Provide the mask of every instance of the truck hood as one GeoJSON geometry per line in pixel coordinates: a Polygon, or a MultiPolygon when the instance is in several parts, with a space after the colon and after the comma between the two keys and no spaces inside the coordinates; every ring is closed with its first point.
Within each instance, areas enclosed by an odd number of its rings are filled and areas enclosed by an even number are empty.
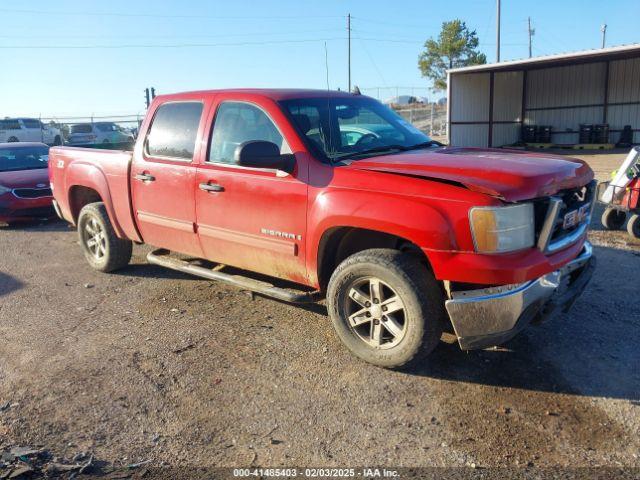
{"type": "Polygon", "coordinates": [[[39,168],[37,169],[21,170],[2,172],[0,172],[0,185],[10,188],[43,188],[49,186],[48,168],[39,168]],[[42,183],[44,187],[36,187],[42,183]]]}
{"type": "Polygon", "coordinates": [[[508,150],[464,148],[443,148],[436,150],[419,150],[380,156],[354,161],[345,168],[384,172],[460,183],[470,190],[490,195],[512,202],[552,195],[559,190],[583,186],[593,179],[593,171],[582,161],[568,157],[508,150]]]}

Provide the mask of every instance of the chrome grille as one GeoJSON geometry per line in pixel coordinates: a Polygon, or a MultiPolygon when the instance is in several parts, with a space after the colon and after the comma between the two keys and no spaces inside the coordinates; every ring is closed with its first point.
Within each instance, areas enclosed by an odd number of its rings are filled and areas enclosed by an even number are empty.
{"type": "Polygon", "coordinates": [[[568,247],[582,237],[587,230],[590,222],[595,201],[595,194],[597,182],[594,180],[583,187],[564,190],[557,193],[546,202],[546,213],[538,231],[538,248],[547,255],[568,247]],[[565,220],[568,214],[576,214],[577,220],[572,224],[566,224],[565,220]],[[579,211],[585,214],[582,218],[577,217],[579,211]]]}

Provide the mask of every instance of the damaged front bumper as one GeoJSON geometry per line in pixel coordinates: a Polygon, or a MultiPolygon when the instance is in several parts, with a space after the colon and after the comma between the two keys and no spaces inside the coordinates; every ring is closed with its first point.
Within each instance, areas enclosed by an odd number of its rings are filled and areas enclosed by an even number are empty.
{"type": "Polygon", "coordinates": [[[445,305],[461,348],[467,350],[485,348],[498,345],[510,339],[530,323],[539,322],[559,308],[567,311],[583,291],[591,278],[595,265],[591,244],[586,241],[580,255],[559,269],[535,280],[520,284],[495,287],[485,289],[451,292],[451,299],[446,301],[445,305]]]}

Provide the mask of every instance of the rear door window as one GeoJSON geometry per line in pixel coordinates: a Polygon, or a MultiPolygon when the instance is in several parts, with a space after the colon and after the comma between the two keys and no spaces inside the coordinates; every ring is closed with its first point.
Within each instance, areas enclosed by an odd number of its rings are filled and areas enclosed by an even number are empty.
{"type": "Polygon", "coordinates": [[[162,105],[157,109],[146,139],[146,153],[151,156],[189,161],[193,159],[198,130],[204,105],[200,102],[171,102],[162,105]]]}

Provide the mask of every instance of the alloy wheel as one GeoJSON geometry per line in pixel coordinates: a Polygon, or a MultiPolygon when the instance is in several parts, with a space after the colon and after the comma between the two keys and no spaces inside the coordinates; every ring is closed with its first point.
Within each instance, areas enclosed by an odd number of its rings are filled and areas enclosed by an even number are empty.
{"type": "Polygon", "coordinates": [[[84,230],[84,240],[87,247],[96,260],[100,260],[106,255],[106,235],[104,230],[98,221],[92,217],[86,222],[84,230]]]}
{"type": "Polygon", "coordinates": [[[363,342],[376,349],[387,349],[396,346],[403,338],[407,329],[406,309],[402,299],[392,287],[375,276],[357,279],[350,287],[348,291],[349,298],[347,308],[348,322],[351,329],[363,342]]]}

